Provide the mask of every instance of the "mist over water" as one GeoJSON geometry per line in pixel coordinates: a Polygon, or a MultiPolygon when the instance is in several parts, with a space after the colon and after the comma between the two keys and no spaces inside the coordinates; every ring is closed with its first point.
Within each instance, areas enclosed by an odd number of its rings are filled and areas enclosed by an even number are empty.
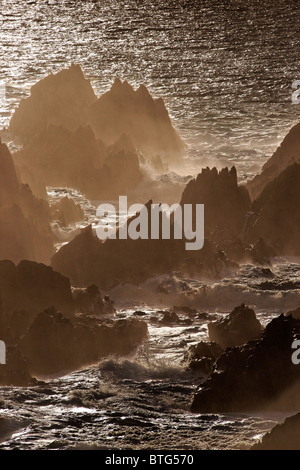
{"type": "MultiPolygon", "coordinates": [[[[164,177],[182,185],[204,166],[236,166],[241,182],[253,177],[272,154],[288,131],[299,119],[300,106],[292,105],[292,82],[299,77],[299,38],[300,20],[298,0],[266,1],[203,0],[119,1],[64,1],[41,0],[26,2],[2,0],[0,8],[0,68],[5,90],[0,96],[0,128],[6,127],[20,99],[29,95],[30,87],[44,76],[75,63],[80,65],[98,96],[109,89],[116,75],[135,86],[144,83],[153,97],[163,97],[174,126],[189,147],[182,167],[164,177]]],[[[124,359],[108,358],[100,364],[59,378],[46,377],[45,387],[1,389],[1,415],[13,418],[7,437],[0,445],[2,449],[112,448],[237,449],[248,448],[264,433],[283,420],[284,414],[244,414],[192,415],[189,410],[191,399],[200,379],[187,370],[182,360],[187,347],[207,338],[207,320],[193,318],[193,325],[168,326],[160,323],[164,310],[174,305],[183,305],[220,316],[244,301],[253,307],[264,326],[275,314],[298,307],[300,259],[273,259],[270,268],[273,286],[267,284],[265,273],[248,264],[215,282],[183,278],[173,273],[149,279],[140,286],[120,285],[108,293],[116,302],[117,318],[128,318],[140,312],[149,325],[149,341],[134,356],[124,359]]],[[[90,201],[74,189],[48,187],[48,197],[51,204],[67,195],[82,206],[86,217],[85,221],[63,229],[57,225],[52,228],[58,239],[58,248],[72,239],[84,225],[99,223],[95,215],[98,201],[90,201]]],[[[181,313],[180,318],[187,321],[187,316],[181,313]]],[[[18,143],[10,142],[11,149],[18,143]]]]}

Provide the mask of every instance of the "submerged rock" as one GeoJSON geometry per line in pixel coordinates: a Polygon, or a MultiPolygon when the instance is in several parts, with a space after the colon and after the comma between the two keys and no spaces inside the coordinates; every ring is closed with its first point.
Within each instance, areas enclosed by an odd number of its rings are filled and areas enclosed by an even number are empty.
{"type": "Polygon", "coordinates": [[[253,310],[243,304],[240,306],[235,308],[229,315],[224,318],[208,323],[208,329],[209,339],[219,345],[224,349],[228,347],[238,346],[244,344],[249,341],[260,337],[262,331],[262,327],[253,310]]]}
{"type": "Polygon", "coordinates": [[[208,413],[249,411],[254,410],[291,411],[299,409],[300,401],[300,393],[299,366],[293,364],[291,359],[292,353],[291,346],[296,335],[300,333],[300,321],[290,316],[281,315],[269,323],[262,335],[261,339],[252,341],[242,346],[227,349],[217,360],[214,371],[195,394],[191,407],[193,412],[208,413]]]}

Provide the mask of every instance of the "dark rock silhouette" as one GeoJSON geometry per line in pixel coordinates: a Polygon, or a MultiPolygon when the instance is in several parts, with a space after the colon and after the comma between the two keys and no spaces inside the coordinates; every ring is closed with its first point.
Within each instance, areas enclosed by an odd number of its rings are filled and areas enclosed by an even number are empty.
{"type": "Polygon", "coordinates": [[[300,215],[299,211],[300,199],[300,164],[295,163],[287,168],[278,176],[266,186],[257,199],[253,202],[251,210],[254,214],[249,222],[245,236],[245,240],[249,242],[262,238],[269,246],[273,247],[273,251],[280,255],[296,255],[300,253],[300,215]]]}
{"type": "Polygon", "coordinates": [[[208,239],[220,242],[227,240],[232,241],[240,237],[245,223],[245,216],[250,207],[250,199],[246,188],[237,184],[237,176],[235,166],[230,169],[225,168],[218,172],[216,168],[211,169],[207,168],[202,171],[197,177],[189,182],[183,192],[181,200],[181,204],[204,204],[205,216],[205,235],[208,239]]]}
{"type": "MultiPolygon", "coordinates": [[[[117,239],[107,239],[104,243],[98,239],[91,226],[87,227],[69,243],[61,248],[52,258],[52,267],[71,279],[73,286],[86,286],[94,283],[102,288],[110,288],[120,283],[130,283],[139,284],[154,275],[181,269],[184,273],[195,274],[209,278],[217,278],[225,270],[236,266],[220,254],[218,249],[206,239],[202,249],[197,251],[185,251],[185,239],[175,239],[171,235],[171,239],[151,239],[151,231],[150,208],[152,200],[145,205],[148,211],[148,239],[117,239]]],[[[128,220],[128,224],[137,217],[134,216],[128,220]]]]}
{"type": "Polygon", "coordinates": [[[74,312],[74,306],[70,283],[69,279],[45,265],[23,260],[17,266],[11,261],[3,259],[0,263],[0,323],[2,335],[5,340],[13,341],[21,336],[37,314],[47,308],[55,306],[67,314],[74,312]]]}
{"type": "Polygon", "coordinates": [[[252,199],[256,199],[260,195],[264,188],[289,166],[295,163],[300,163],[300,123],[292,127],[292,128],[286,136],[279,147],[268,161],[264,165],[261,172],[257,175],[251,181],[246,184],[252,199]]]}
{"type": "Polygon", "coordinates": [[[203,372],[207,375],[208,374],[212,373],[214,364],[217,359],[221,354],[223,350],[220,345],[214,342],[210,342],[200,341],[198,344],[191,346],[185,355],[184,360],[188,365],[188,369],[203,372]]]}
{"type": "Polygon", "coordinates": [[[74,301],[74,306],[75,312],[80,312],[97,315],[110,314],[115,312],[113,301],[108,297],[110,296],[105,296],[104,299],[102,297],[98,287],[96,285],[92,285],[86,288],[72,288],[72,294],[74,301]]]}
{"type": "Polygon", "coordinates": [[[0,363],[0,382],[1,386],[31,386],[37,384],[37,380],[31,376],[27,359],[23,355],[19,348],[15,346],[9,346],[7,349],[6,364],[2,365],[0,363]]]}
{"type": "Polygon", "coordinates": [[[37,383],[31,376],[41,374],[60,374],[67,370],[72,370],[98,361],[100,357],[112,354],[126,355],[134,350],[146,337],[147,327],[145,323],[137,321],[117,321],[104,319],[104,315],[114,313],[113,301],[107,296],[102,298],[98,287],[94,285],[84,288],[71,288],[69,279],[45,265],[23,260],[17,267],[11,260],[1,260],[0,265],[0,324],[1,340],[5,341],[7,349],[6,364],[0,367],[0,384],[24,386],[37,383]],[[59,314],[58,308],[65,312],[59,314]]]}
{"type": "Polygon", "coordinates": [[[260,337],[262,331],[262,327],[253,310],[243,304],[234,309],[229,315],[224,318],[208,323],[208,329],[209,339],[219,345],[224,349],[228,347],[238,346],[244,344],[249,341],[260,337]]]}
{"type": "Polygon", "coordinates": [[[28,185],[21,185],[18,180],[13,161],[7,146],[0,141],[0,205],[0,258],[7,258],[17,262],[23,259],[48,262],[54,251],[53,243],[54,239],[50,227],[50,214],[48,205],[46,201],[34,197],[28,185]]]}
{"type": "Polygon", "coordinates": [[[262,441],[252,446],[251,450],[300,450],[300,413],[287,418],[283,423],[277,425],[268,433],[263,436],[262,441]]]}
{"type": "Polygon", "coordinates": [[[139,320],[102,321],[98,319],[81,315],[68,318],[53,310],[40,313],[30,326],[22,340],[21,349],[28,360],[30,370],[33,375],[60,374],[87,365],[95,363],[104,357],[112,354],[119,355],[126,355],[133,351],[147,336],[147,324],[139,320]]]}
{"type": "Polygon", "coordinates": [[[55,74],[51,73],[32,87],[30,96],[22,100],[12,116],[9,128],[12,133],[21,138],[24,142],[42,131],[46,130],[49,125],[53,124],[57,126],[61,125],[67,129],[74,130],[83,125],[88,124],[88,114],[89,106],[97,99],[89,81],[85,78],[79,65],[72,64],[68,69],[62,70],[55,74]]]}
{"type": "Polygon", "coordinates": [[[300,402],[299,397],[300,388],[299,373],[299,366],[294,365],[291,359],[291,346],[295,336],[300,333],[300,321],[290,316],[280,315],[268,324],[260,339],[249,342],[245,345],[227,349],[217,360],[214,371],[195,394],[191,407],[193,412],[207,413],[224,412],[235,412],[255,410],[270,410],[291,411],[299,409],[300,402]]]}

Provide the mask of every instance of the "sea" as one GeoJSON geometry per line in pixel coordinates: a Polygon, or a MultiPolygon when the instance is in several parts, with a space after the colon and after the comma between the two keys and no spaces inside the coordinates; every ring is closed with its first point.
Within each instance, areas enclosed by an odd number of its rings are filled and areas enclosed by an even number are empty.
{"type": "MultiPolygon", "coordinates": [[[[28,96],[32,85],[51,72],[57,72],[73,63],[80,64],[98,96],[108,91],[115,78],[127,79],[135,88],[143,82],[153,96],[163,98],[175,128],[188,145],[181,169],[160,176],[161,180],[184,184],[204,167],[236,166],[241,185],[252,178],[277,148],[291,127],[299,121],[300,106],[292,103],[293,81],[300,80],[299,63],[300,4],[298,0],[192,0],[122,0],[35,0],[24,2],[2,0],[0,7],[0,130],[7,127],[13,111],[21,99],[28,96]]],[[[276,424],[283,421],[288,414],[271,412],[200,414],[190,412],[191,399],[204,377],[188,369],[185,356],[189,346],[208,339],[207,321],[223,317],[243,302],[253,308],[262,324],[266,325],[273,317],[300,306],[300,258],[275,258],[265,270],[246,263],[236,271],[225,273],[224,278],[212,281],[184,278],[175,272],[153,277],[139,286],[121,285],[106,293],[115,301],[115,318],[136,317],[148,323],[148,340],[127,358],[106,357],[99,363],[74,372],[66,371],[60,376],[42,377],[44,384],[36,387],[0,387],[0,415],[9,419],[7,433],[0,443],[0,449],[136,449],[178,449],[182,450],[215,449],[248,449],[276,424]],[[164,312],[175,306],[180,320],[172,325],[163,322],[164,312]]],[[[74,188],[49,188],[48,197],[51,204],[66,195],[79,203],[85,212],[86,221],[65,228],[52,224],[58,238],[57,249],[69,241],[87,224],[97,225],[96,208],[101,201],[90,201],[74,188]]],[[[20,144],[10,139],[7,144],[13,152],[20,144]]]]}

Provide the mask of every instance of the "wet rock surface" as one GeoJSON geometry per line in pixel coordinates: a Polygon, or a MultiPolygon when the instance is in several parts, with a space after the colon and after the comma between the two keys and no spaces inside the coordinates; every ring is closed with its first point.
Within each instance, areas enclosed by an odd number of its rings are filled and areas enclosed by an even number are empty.
{"type": "Polygon", "coordinates": [[[235,308],[228,316],[223,319],[208,323],[208,332],[210,340],[216,342],[222,349],[226,349],[228,347],[238,346],[261,336],[262,331],[262,327],[253,310],[243,304],[240,306],[235,308]]]}
{"type": "Polygon", "coordinates": [[[235,411],[264,410],[268,409],[277,410],[294,410],[299,408],[299,366],[293,364],[291,358],[292,352],[291,348],[295,335],[299,334],[299,320],[292,317],[281,315],[270,322],[264,331],[260,340],[251,341],[242,346],[227,349],[218,359],[212,374],[195,395],[193,401],[191,409],[195,412],[211,413],[225,411],[235,411]]]}

